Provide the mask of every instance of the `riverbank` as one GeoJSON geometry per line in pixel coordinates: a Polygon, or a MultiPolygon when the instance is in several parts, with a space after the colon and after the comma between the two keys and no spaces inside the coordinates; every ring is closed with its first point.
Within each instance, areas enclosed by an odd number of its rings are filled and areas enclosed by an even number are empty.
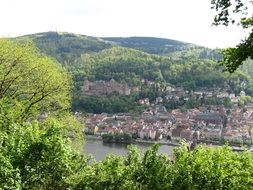
{"type": "MultiPolygon", "coordinates": [[[[115,142],[111,142],[117,144],[148,144],[146,145],[156,144],[172,146],[176,147],[180,145],[180,143],[179,142],[163,141],[155,141],[139,139],[136,139],[129,143],[120,142],[122,143],[115,142]]],[[[245,147],[233,145],[230,145],[231,149],[235,151],[240,151],[251,150],[249,151],[253,152],[253,149],[248,147],[248,149],[245,147]]],[[[224,144],[220,143],[222,142],[214,141],[202,141],[199,143],[204,144],[211,146],[209,145],[223,146],[224,144]]],[[[86,139],[91,140],[96,140],[104,142],[101,136],[90,135],[86,135],[86,139]]]]}
{"type": "Polygon", "coordinates": [[[138,143],[140,143],[153,144],[169,145],[170,146],[177,146],[181,145],[177,142],[163,141],[153,141],[138,139],[137,139],[133,142],[138,143]]]}
{"type": "MultiPolygon", "coordinates": [[[[179,146],[179,142],[162,141],[154,141],[148,140],[136,139],[134,140],[130,143],[122,143],[125,144],[139,144],[137,143],[142,144],[158,144],[162,145],[175,146],[179,146]]],[[[87,138],[85,139],[94,140],[103,141],[102,137],[101,136],[89,135],[84,136],[87,138]]],[[[114,141],[113,143],[115,143],[114,141]]]]}

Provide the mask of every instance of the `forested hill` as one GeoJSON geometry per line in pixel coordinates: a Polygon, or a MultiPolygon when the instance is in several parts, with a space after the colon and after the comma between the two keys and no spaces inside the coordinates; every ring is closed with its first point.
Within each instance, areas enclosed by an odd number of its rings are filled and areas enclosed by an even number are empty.
{"type": "Polygon", "coordinates": [[[17,40],[29,39],[33,41],[40,51],[55,58],[60,63],[64,65],[73,76],[76,88],[79,89],[85,79],[88,79],[92,81],[97,80],[109,80],[113,78],[117,81],[121,82],[125,82],[130,85],[139,85],[143,78],[155,81],[163,81],[159,65],[163,60],[169,61],[169,58],[163,58],[157,55],[152,55],[135,49],[127,48],[117,45],[114,43],[106,41],[100,38],[92,37],[83,35],[79,35],[67,33],[47,32],[18,37],[17,40]]]}
{"type": "Polygon", "coordinates": [[[85,79],[93,80],[109,80],[113,78],[119,82],[126,83],[130,86],[139,86],[144,78],[157,83],[169,83],[176,86],[180,86],[187,89],[196,90],[200,88],[212,88],[214,87],[225,88],[237,93],[241,90],[241,81],[251,81],[251,77],[240,71],[232,75],[221,72],[222,68],[212,59],[216,59],[218,55],[216,51],[187,43],[168,39],[139,37],[127,38],[99,38],[81,35],[67,33],[47,32],[19,37],[18,39],[24,39],[29,38],[35,42],[40,51],[57,59],[59,63],[63,64],[72,75],[76,89],[75,93],[79,91],[82,84],[85,79]]]}
{"type": "Polygon", "coordinates": [[[18,38],[19,39],[29,38],[33,40],[39,48],[41,50],[45,53],[54,57],[62,63],[72,62],[79,56],[84,53],[98,52],[104,49],[110,48],[115,45],[139,50],[147,53],[168,56],[177,59],[185,58],[212,59],[216,60],[222,58],[218,51],[189,43],[179,41],[170,39],[150,37],[138,37],[120,38],[116,37],[106,38],[101,38],[69,33],[63,32],[60,33],[56,32],[46,32],[44,33],[40,33],[23,36],[18,38]]]}

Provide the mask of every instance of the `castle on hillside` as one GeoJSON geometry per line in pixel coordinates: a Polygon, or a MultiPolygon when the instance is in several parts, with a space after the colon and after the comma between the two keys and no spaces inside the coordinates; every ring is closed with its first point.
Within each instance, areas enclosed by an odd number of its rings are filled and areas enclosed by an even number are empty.
{"type": "Polygon", "coordinates": [[[121,95],[130,95],[130,89],[127,84],[122,84],[117,82],[113,79],[109,80],[111,81],[97,81],[91,82],[85,79],[82,90],[83,91],[83,95],[87,96],[96,95],[108,95],[114,92],[116,92],[120,94],[121,95]]]}

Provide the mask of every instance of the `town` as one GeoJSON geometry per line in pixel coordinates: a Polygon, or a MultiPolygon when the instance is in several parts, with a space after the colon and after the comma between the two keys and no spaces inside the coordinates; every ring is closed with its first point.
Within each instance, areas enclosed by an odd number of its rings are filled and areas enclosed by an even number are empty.
{"type": "MultiPolygon", "coordinates": [[[[193,96],[199,99],[204,97],[228,98],[232,104],[228,107],[220,105],[199,106],[195,108],[185,110],[181,109],[174,109],[167,111],[163,103],[169,99],[174,98],[179,99],[183,97],[184,101],[189,101],[189,93],[180,88],[166,87],[169,95],[162,97],[157,97],[154,103],[149,102],[149,98],[140,99],[138,104],[147,106],[139,113],[121,113],[109,114],[105,113],[97,114],[87,114],[84,120],[85,122],[85,133],[97,136],[102,136],[106,134],[129,134],[132,139],[149,141],[170,142],[178,142],[183,139],[189,142],[197,141],[219,143],[229,142],[232,144],[252,144],[253,108],[252,98],[245,95],[245,91],[241,91],[238,97],[234,94],[228,93],[221,90],[217,92],[203,91],[198,91],[191,93],[191,97],[193,96]],[[244,97],[248,97],[248,103],[241,107],[240,102],[244,97]]],[[[97,84],[107,86],[109,86],[111,91],[106,90],[104,87],[100,87],[98,91],[92,90],[93,93],[97,92],[101,93],[105,92],[110,93],[117,88],[113,89],[111,83],[118,88],[121,93],[127,92],[128,95],[130,91],[126,85],[121,85],[113,80],[108,83],[102,82],[92,83],[92,85],[97,84]]],[[[85,91],[86,95],[89,90],[87,81],[85,81],[85,91]]]]}

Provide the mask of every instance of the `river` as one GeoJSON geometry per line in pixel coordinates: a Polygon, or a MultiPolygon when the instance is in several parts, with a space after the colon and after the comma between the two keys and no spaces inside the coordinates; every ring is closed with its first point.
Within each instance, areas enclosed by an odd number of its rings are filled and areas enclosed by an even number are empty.
{"type": "MultiPolygon", "coordinates": [[[[86,141],[84,147],[84,153],[86,154],[90,154],[98,161],[103,160],[107,155],[112,154],[119,155],[123,155],[123,156],[127,155],[127,144],[106,143],[104,143],[100,140],[90,139],[86,139],[86,141]]],[[[173,150],[175,147],[176,146],[166,145],[161,145],[159,148],[158,153],[163,153],[168,155],[171,156],[173,155],[173,150]]],[[[153,145],[151,144],[141,143],[138,143],[134,145],[136,145],[143,153],[149,147],[153,145]]]]}

